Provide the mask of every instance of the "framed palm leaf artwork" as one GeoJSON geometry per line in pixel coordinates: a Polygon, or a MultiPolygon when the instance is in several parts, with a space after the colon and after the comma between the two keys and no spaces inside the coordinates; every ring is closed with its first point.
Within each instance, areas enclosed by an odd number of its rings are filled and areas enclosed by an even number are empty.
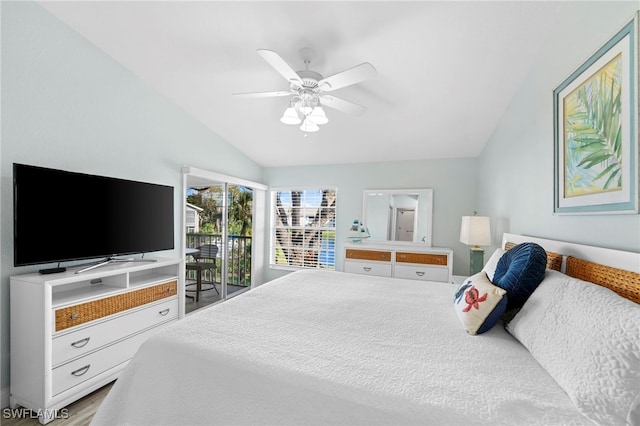
{"type": "Polygon", "coordinates": [[[638,43],[638,13],[632,20],[557,87],[553,92],[554,110],[554,213],[564,214],[638,213],[638,137],[638,43]]]}

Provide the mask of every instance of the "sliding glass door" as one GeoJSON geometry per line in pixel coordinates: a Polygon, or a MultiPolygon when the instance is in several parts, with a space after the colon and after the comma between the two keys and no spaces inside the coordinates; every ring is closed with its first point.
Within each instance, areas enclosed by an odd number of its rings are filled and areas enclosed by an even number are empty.
{"type": "Polygon", "coordinates": [[[227,294],[230,295],[243,290],[251,286],[251,262],[253,211],[253,190],[247,187],[235,185],[227,185],[229,205],[228,213],[227,240],[227,294]]]}
{"type": "Polygon", "coordinates": [[[252,284],[260,284],[253,273],[255,243],[253,234],[256,225],[254,220],[256,208],[253,195],[262,191],[247,185],[218,180],[221,176],[214,173],[210,176],[205,173],[205,177],[199,175],[185,174],[185,236],[186,292],[185,309],[186,313],[236,295],[251,288],[252,284]],[[201,282],[198,286],[198,276],[201,282]]]}

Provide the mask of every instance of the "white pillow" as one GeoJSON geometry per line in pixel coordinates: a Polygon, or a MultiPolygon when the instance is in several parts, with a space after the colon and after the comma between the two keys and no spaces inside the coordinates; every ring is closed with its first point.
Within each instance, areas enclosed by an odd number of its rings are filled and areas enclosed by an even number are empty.
{"type": "Polygon", "coordinates": [[[485,272],[489,280],[493,283],[493,279],[496,267],[499,260],[505,252],[502,248],[497,248],[487,262],[481,271],[485,272]]]}
{"type": "Polygon", "coordinates": [[[460,321],[469,334],[474,335],[481,334],[492,328],[499,320],[505,311],[507,303],[507,291],[492,284],[488,279],[485,273],[481,271],[465,280],[458,288],[454,297],[454,309],[460,321]]]}
{"type": "Polygon", "coordinates": [[[640,425],[640,305],[623,298],[612,291],[598,285],[569,277],[557,271],[547,270],[546,277],[533,293],[519,312],[507,326],[507,330],[521,342],[565,391],[584,415],[598,424],[617,425],[640,425]]]}

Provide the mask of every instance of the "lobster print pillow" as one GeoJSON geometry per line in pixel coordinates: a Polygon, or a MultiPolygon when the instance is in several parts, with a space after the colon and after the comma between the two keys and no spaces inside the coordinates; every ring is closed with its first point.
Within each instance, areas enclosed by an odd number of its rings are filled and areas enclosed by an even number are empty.
{"type": "Polygon", "coordinates": [[[474,335],[480,334],[489,330],[499,321],[507,306],[507,291],[492,284],[485,272],[480,272],[468,278],[459,286],[454,296],[454,308],[458,317],[462,324],[469,334],[474,335]]]}

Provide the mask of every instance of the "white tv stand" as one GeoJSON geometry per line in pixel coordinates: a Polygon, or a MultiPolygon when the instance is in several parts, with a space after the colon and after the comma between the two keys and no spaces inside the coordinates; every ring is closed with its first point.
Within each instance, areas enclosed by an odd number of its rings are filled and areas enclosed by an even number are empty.
{"type": "Polygon", "coordinates": [[[10,403],[12,408],[22,406],[36,412],[42,425],[60,416],[58,410],[114,380],[129,361],[143,341],[162,327],[184,316],[184,284],[181,271],[181,259],[157,259],[148,263],[114,263],[78,275],[71,269],[62,273],[45,275],[34,273],[10,277],[11,329],[11,370],[10,403]]]}

